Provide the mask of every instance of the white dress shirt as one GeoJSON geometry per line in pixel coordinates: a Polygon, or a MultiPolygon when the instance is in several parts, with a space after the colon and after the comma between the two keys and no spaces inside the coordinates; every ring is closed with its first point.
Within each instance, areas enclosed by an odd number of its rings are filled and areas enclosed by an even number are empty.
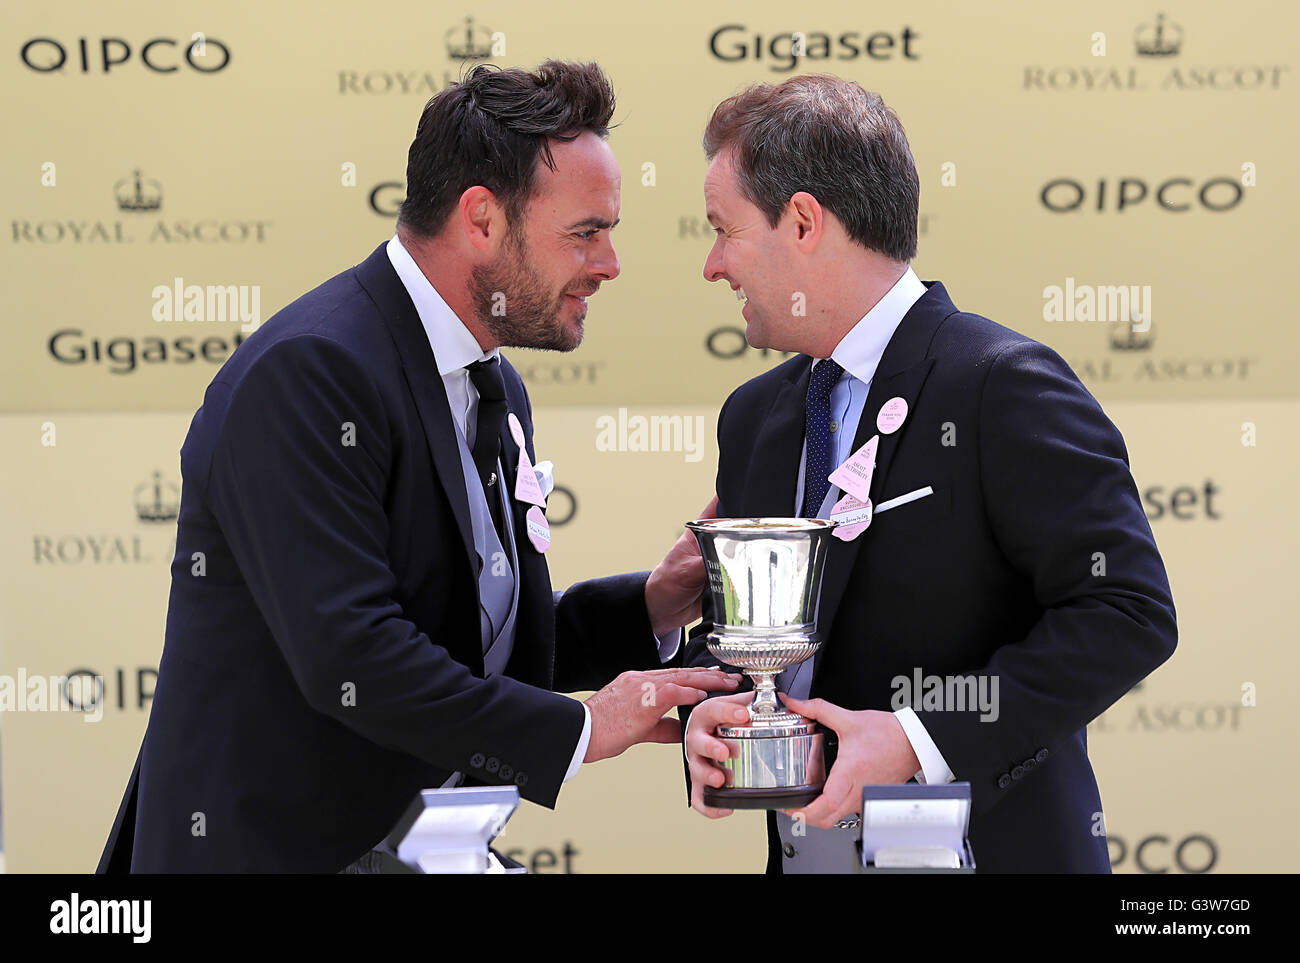
{"type": "MultiPolygon", "coordinates": [[[[478,394],[471,381],[466,365],[500,356],[498,348],[485,353],[473,335],[428,280],[395,234],[386,247],[389,259],[412,300],[434,353],[453,418],[458,431],[472,451],[477,424],[478,394]]],[[[591,713],[584,704],[584,727],[563,781],[571,780],[581,767],[591,736],[591,713]]],[[[682,631],[676,628],[657,639],[661,663],[674,657],[680,644],[682,631]]],[[[506,524],[512,524],[507,515],[506,524]]]]}

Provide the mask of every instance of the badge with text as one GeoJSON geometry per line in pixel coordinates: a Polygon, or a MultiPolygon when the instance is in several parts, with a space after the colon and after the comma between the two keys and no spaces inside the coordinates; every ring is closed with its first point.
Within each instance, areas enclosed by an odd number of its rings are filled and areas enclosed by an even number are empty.
{"type": "Polygon", "coordinates": [[[879,435],[873,435],[870,440],[828,476],[828,480],[843,491],[852,494],[862,501],[868,500],[879,440],[879,435]]]}
{"type": "Polygon", "coordinates": [[[541,507],[545,507],[545,497],[524,445],[524,434],[520,422],[513,413],[509,413],[507,420],[511,434],[519,448],[519,461],[513,494],[519,501],[541,507]]]}
{"type": "Polygon", "coordinates": [[[537,551],[545,553],[551,544],[551,537],[549,524],[539,507],[534,506],[527,511],[526,520],[528,537],[537,551]]]}
{"type": "Polygon", "coordinates": [[[510,412],[507,416],[507,422],[510,433],[516,444],[520,449],[524,449],[525,445],[525,438],[521,423],[514,413],[510,412]]]}
{"type": "Polygon", "coordinates": [[[521,447],[519,451],[519,463],[514,492],[517,500],[537,506],[545,506],[545,498],[526,450],[521,447]]]}
{"type": "Polygon", "coordinates": [[[899,429],[908,414],[908,403],[901,397],[894,397],[885,403],[881,408],[878,414],[876,423],[879,431],[884,434],[891,434],[899,429]]]}
{"type": "Polygon", "coordinates": [[[869,499],[861,500],[851,494],[847,494],[831,508],[830,520],[836,523],[836,527],[831,531],[833,536],[843,541],[851,541],[869,526],[872,516],[872,504],[869,499]]]}

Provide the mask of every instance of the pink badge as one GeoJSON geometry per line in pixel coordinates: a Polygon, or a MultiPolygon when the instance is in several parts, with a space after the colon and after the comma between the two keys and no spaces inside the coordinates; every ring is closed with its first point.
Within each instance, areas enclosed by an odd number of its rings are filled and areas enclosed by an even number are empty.
{"type": "Polygon", "coordinates": [[[526,450],[521,446],[519,452],[519,462],[514,491],[517,500],[537,506],[545,506],[545,498],[526,450]]]}
{"type": "Polygon", "coordinates": [[[879,436],[875,434],[868,442],[828,476],[828,480],[843,491],[852,494],[862,501],[868,501],[879,436]]]}
{"type": "Polygon", "coordinates": [[[891,434],[899,428],[905,419],[908,411],[907,402],[901,397],[894,397],[885,403],[879,411],[876,424],[879,431],[884,434],[891,434]]]}
{"type": "Polygon", "coordinates": [[[832,532],[833,536],[843,541],[851,541],[869,526],[872,516],[872,504],[869,499],[860,500],[851,494],[847,494],[831,508],[830,520],[837,523],[832,532]]]}
{"type": "Polygon", "coordinates": [[[551,542],[550,527],[540,508],[535,506],[530,508],[526,516],[527,532],[530,540],[537,551],[544,553],[550,546],[551,542]]]}
{"type": "Polygon", "coordinates": [[[522,450],[525,446],[525,436],[520,422],[515,414],[512,412],[507,415],[507,421],[510,433],[516,444],[522,450]]]}

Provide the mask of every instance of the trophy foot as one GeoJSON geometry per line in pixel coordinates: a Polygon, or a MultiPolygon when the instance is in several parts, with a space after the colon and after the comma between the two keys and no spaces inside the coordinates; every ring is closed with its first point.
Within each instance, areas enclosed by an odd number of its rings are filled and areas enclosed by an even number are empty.
{"type": "Polygon", "coordinates": [[[818,785],[762,788],[704,787],[702,800],[706,806],[724,809],[749,809],[772,810],[796,809],[810,803],[821,795],[823,786],[818,785]]]}

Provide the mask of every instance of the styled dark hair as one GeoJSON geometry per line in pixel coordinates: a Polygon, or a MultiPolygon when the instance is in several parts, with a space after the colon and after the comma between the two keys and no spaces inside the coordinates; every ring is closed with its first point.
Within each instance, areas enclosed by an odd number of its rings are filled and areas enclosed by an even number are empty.
{"type": "Polygon", "coordinates": [[[850,237],[864,247],[902,262],[916,256],[920,181],[902,124],[878,94],[868,92],[856,83],[828,75],[800,75],[776,85],[757,84],[722,102],[714,111],[702,139],[705,152],[710,161],[723,149],[732,149],[740,192],[761,210],[771,227],[776,227],[793,193],[804,191],[812,195],[844,225],[850,237]]]}
{"type": "Polygon", "coordinates": [[[464,191],[476,185],[489,189],[504,205],[513,229],[531,194],[539,155],[552,171],[555,167],[548,140],[572,141],[587,130],[607,138],[615,101],[612,85],[598,65],[547,60],[532,73],[520,68],[501,69],[488,65],[477,65],[463,80],[436,94],[425,106],[408,153],[406,197],[399,210],[398,223],[418,235],[431,236],[439,232],[464,191]]]}

